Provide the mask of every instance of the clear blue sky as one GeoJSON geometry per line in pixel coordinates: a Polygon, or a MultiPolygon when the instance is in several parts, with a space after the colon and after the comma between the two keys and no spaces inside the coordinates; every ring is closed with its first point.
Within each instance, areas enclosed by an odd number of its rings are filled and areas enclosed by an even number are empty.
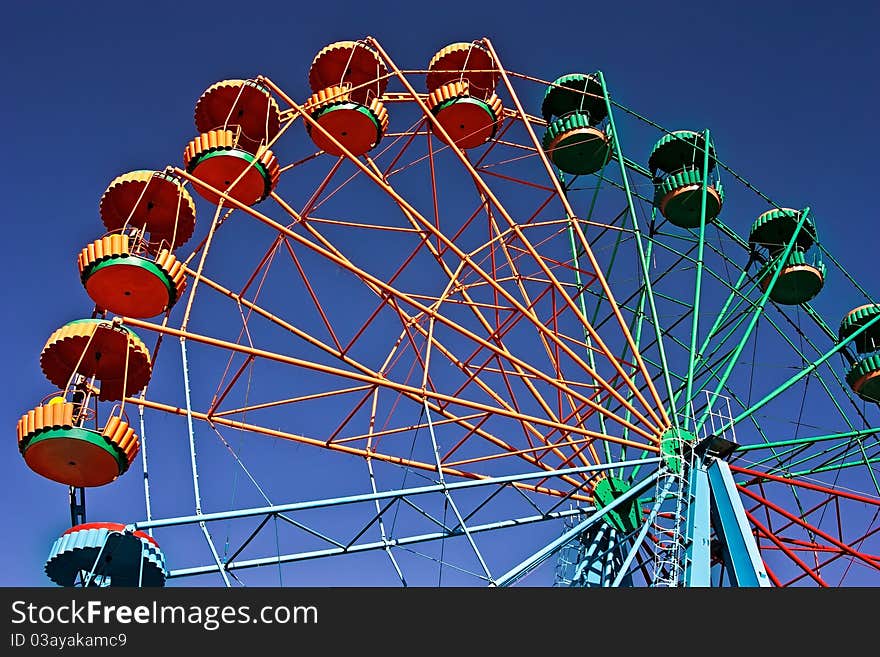
{"type": "MultiPolygon", "coordinates": [[[[67,526],[66,489],[32,474],[16,451],[14,425],[50,388],[39,368],[39,353],[48,335],[65,321],[90,314],[92,305],[78,281],[74,255],[102,232],[97,201],[109,181],[122,172],[179,163],[185,143],[194,136],[193,104],[204,89],[217,80],[267,74],[300,101],[309,94],[306,75],[314,53],[331,41],[375,36],[402,67],[421,68],[436,50],[450,42],[490,36],[508,68],[548,80],[570,71],[603,70],[617,100],[670,128],[711,128],[723,160],[779,202],[796,208],[809,204],[820,218],[823,242],[870,291],[876,292],[877,239],[874,171],[880,146],[876,125],[879,4],[862,0],[848,3],[764,1],[718,2],[539,3],[417,2],[148,2],[31,2],[5,6],[0,52],[6,100],[0,106],[7,156],[2,159],[6,271],[4,291],[2,417],[7,429],[0,469],[5,566],[0,585],[46,585],[41,566],[53,539],[67,526]]],[[[136,464],[127,482],[89,492],[91,520],[131,520],[143,517],[136,464]]],[[[203,235],[207,221],[197,225],[196,239],[203,235]]]]}

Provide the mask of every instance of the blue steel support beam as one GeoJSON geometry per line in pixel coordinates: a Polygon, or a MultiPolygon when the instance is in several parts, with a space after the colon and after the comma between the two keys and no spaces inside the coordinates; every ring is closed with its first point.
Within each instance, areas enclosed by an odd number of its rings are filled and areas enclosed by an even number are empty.
{"type": "MultiPolygon", "coordinates": [[[[609,526],[608,543],[609,550],[606,555],[605,566],[603,573],[602,587],[609,587],[613,581],[621,566],[623,557],[622,545],[618,542],[619,534],[614,528],[609,526]]],[[[631,578],[626,574],[624,578],[625,581],[624,586],[631,586],[631,578]]]]}
{"type": "Polygon", "coordinates": [[[495,585],[501,587],[510,585],[540,565],[556,552],[597,522],[602,520],[609,511],[637,496],[652,485],[659,476],[659,471],[655,471],[647,478],[635,485],[619,497],[606,506],[596,511],[583,521],[519,564],[497,579],[495,585]]]}
{"type": "Polygon", "coordinates": [[[752,533],[728,464],[724,461],[716,458],[709,463],[707,470],[713,504],[712,511],[716,532],[721,540],[728,568],[729,576],[733,584],[740,587],[770,587],[770,581],[765,568],[755,539],[752,533]]]}
{"type": "Polygon", "coordinates": [[[590,587],[603,586],[602,578],[604,567],[604,553],[607,548],[607,531],[611,528],[603,522],[594,530],[583,534],[590,533],[589,543],[585,545],[582,557],[573,577],[573,584],[583,579],[583,586],[590,587]],[[599,559],[600,554],[603,558],[599,559]]]}
{"type": "Polygon", "coordinates": [[[613,587],[626,586],[630,586],[631,582],[629,574],[629,569],[655,520],[661,506],[672,485],[673,481],[672,477],[667,476],[662,490],[655,501],[653,508],[643,522],[639,532],[629,549],[629,552],[618,570],[618,573],[611,585],[613,587]]]}
{"type": "MultiPolygon", "coordinates": [[[[584,542],[581,552],[580,561],[577,565],[572,580],[571,587],[611,587],[620,570],[623,560],[623,554],[622,547],[618,540],[618,533],[612,525],[605,523],[600,523],[597,527],[587,530],[578,540],[584,542]],[[589,538],[585,542],[584,537],[589,538]]],[[[625,572],[621,580],[624,586],[631,586],[631,579],[625,572]]]]}
{"type": "Polygon", "coordinates": [[[595,465],[575,467],[550,471],[539,471],[499,477],[488,477],[483,479],[410,488],[319,500],[292,503],[213,513],[209,513],[137,522],[128,525],[126,529],[132,531],[150,528],[173,526],[282,513],[393,498],[401,498],[424,494],[458,490],[493,485],[512,484],[516,482],[622,468],[659,463],[661,459],[657,457],[638,459],[595,465]]]}
{"type": "MultiPolygon", "coordinates": [[[[202,515],[201,499],[192,413],[187,354],[185,343],[185,338],[181,335],[180,342],[183,379],[185,396],[187,424],[190,452],[192,477],[196,515],[202,515]]],[[[203,521],[199,524],[224,583],[227,588],[231,588],[231,583],[224,569],[221,568],[221,560],[211,535],[203,521]]],[[[189,297],[188,310],[191,305],[195,289],[191,289],[189,297]]],[[[216,224],[216,216],[211,228],[212,232],[216,224]]],[[[207,245],[202,257],[202,264],[207,250],[207,245]]],[[[218,206],[218,214],[222,204],[218,206]]]]}
{"type": "MultiPolygon", "coordinates": [[[[653,464],[658,464],[661,458],[653,457],[547,471],[538,471],[506,476],[417,487],[327,499],[291,503],[213,513],[208,513],[138,522],[127,525],[127,531],[195,524],[203,525],[207,522],[263,516],[277,516],[333,544],[332,548],[240,561],[230,561],[213,565],[179,569],[171,572],[168,577],[174,578],[300,561],[308,559],[394,547],[464,535],[459,529],[448,530],[408,537],[384,539],[378,542],[345,545],[315,532],[289,518],[284,514],[311,509],[330,508],[344,505],[395,499],[411,504],[407,498],[428,494],[491,486],[505,487],[517,482],[653,464]]],[[[498,521],[469,527],[470,533],[495,530],[588,513],[592,508],[556,512],[552,510],[540,511],[540,515],[498,521]]]]}
{"type": "MultiPolygon", "coordinates": [[[[265,566],[273,566],[283,563],[289,563],[319,558],[370,551],[409,545],[436,540],[464,536],[463,532],[433,532],[433,533],[404,537],[396,537],[378,541],[291,554],[225,563],[222,569],[230,571],[265,566]]],[[[534,523],[560,519],[565,517],[584,514],[593,509],[580,507],[573,509],[545,514],[504,520],[480,525],[470,525],[468,531],[472,534],[526,525],[534,523]]],[[[219,569],[216,565],[203,566],[173,570],[168,574],[169,579],[214,573],[219,569]]]]}
{"type": "Polygon", "coordinates": [[[700,459],[691,469],[690,473],[687,536],[689,540],[686,550],[684,581],[686,587],[711,587],[711,574],[710,536],[711,530],[710,497],[710,486],[707,465],[704,459],[700,459]]]}

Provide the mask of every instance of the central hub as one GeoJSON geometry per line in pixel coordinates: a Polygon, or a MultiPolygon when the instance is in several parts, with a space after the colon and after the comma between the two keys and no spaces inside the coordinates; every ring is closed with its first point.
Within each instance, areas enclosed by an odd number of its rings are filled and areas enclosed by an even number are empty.
{"type": "MultiPolygon", "coordinates": [[[[625,533],[629,533],[635,530],[639,523],[640,513],[638,499],[632,498],[618,505],[604,516],[604,520],[618,531],[625,533]]],[[[631,485],[620,479],[613,477],[605,477],[596,484],[593,492],[594,502],[598,508],[604,508],[630,490],[631,485]]]]}
{"type": "Polygon", "coordinates": [[[682,463],[685,452],[692,447],[695,441],[695,436],[690,432],[684,430],[671,427],[662,434],[660,440],[660,453],[661,457],[671,472],[678,474],[682,472],[682,463]]]}

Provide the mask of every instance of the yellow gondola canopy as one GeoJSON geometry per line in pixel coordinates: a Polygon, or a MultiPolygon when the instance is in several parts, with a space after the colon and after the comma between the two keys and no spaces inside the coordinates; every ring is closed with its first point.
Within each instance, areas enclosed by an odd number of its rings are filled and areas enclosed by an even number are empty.
{"type": "Polygon", "coordinates": [[[179,178],[161,171],[137,170],[119,176],[112,181],[103,194],[100,201],[100,212],[103,223],[109,232],[118,232],[130,227],[143,230],[147,233],[148,249],[155,254],[163,248],[174,250],[189,240],[194,230],[196,215],[195,203],[179,178]]]}
{"type": "Polygon", "coordinates": [[[134,332],[115,321],[99,319],[80,319],[68,323],[52,333],[45,345],[40,356],[41,367],[48,380],[61,389],[65,389],[76,374],[89,378],[94,377],[99,383],[98,400],[118,400],[137,393],[147,385],[151,375],[151,359],[148,348],[134,332]]]}
{"type": "Polygon", "coordinates": [[[485,99],[493,95],[500,77],[497,64],[489,51],[478,42],[456,42],[448,45],[437,52],[429,62],[426,78],[426,85],[429,93],[435,91],[444,85],[452,82],[465,80],[469,83],[470,95],[485,99]]]}
{"type": "Polygon", "coordinates": [[[196,104],[194,114],[196,128],[201,134],[220,129],[228,129],[237,134],[239,147],[253,154],[262,146],[265,146],[278,135],[280,128],[280,111],[277,103],[266,87],[253,80],[230,79],[218,82],[211,86],[201,95],[196,104]]]}
{"type": "Polygon", "coordinates": [[[363,41],[339,41],[330,44],[319,51],[311,64],[308,75],[309,86],[314,93],[333,86],[349,84],[351,89],[351,100],[367,106],[371,100],[381,97],[388,85],[388,69],[377,52],[363,41]]]}

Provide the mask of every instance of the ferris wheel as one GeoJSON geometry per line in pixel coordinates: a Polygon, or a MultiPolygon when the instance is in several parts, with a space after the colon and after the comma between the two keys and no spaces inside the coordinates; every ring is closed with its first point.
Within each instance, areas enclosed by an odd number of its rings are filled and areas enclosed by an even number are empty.
{"type": "Polygon", "coordinates": [[[303,72],[311,94],[298,99],[266,76],[218,81],[196,100],[194,135],[174,165],[120,173],[101,195],[94,243],[77,246],[84,315],[49,330],[39,363],[52,388],[18,421],[18,448],[30,469],[68,489],[72,523],[48,549],[46,576],[59,585],[284,584],[626,586],[839,586],[880,584],[880,412],[880,307],[820,240],[832,219],[764,193],[724,162],[724,149],[702,125],[668,130],[619,102],[602,71],[563,71],[549,81],[507,69],[489,39],[452,43],[413,68],[401,68],[376,38],[326,45],[303,72]],[[112,496],[122,477],[138,481],[138,499],[120,497],[119,518],[87,518],[86,497],[112,496]]]}

